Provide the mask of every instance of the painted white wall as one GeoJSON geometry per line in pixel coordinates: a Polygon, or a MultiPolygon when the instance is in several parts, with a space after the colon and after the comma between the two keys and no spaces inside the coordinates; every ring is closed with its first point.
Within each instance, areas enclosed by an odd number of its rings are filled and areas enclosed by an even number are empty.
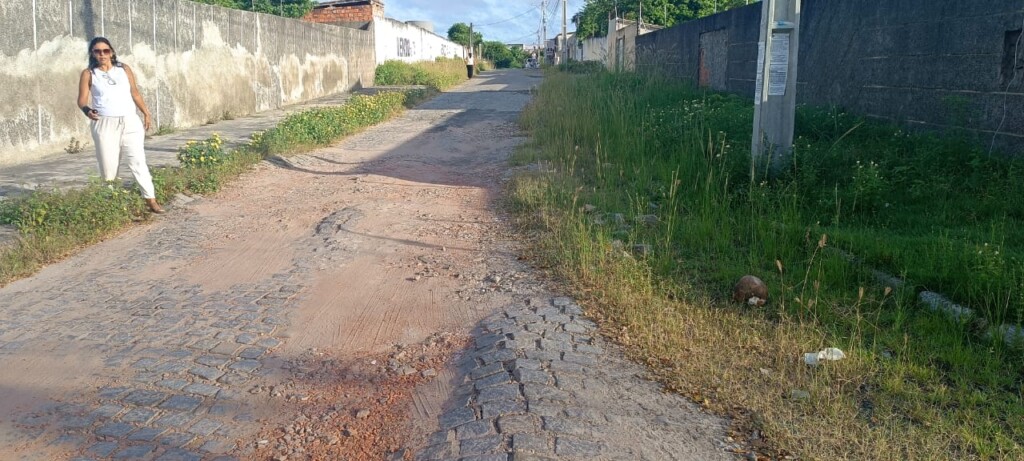
{"type": "Polygon", "coordinates": [[[464,46],[450,41],[447,38],[413,25],[389,18],[373,20],[373,28],[375,39],[376,64],[381,64],[389,60],[399,60],[407,62],[431,61],[439,57],[464,58],[464,46]]]}

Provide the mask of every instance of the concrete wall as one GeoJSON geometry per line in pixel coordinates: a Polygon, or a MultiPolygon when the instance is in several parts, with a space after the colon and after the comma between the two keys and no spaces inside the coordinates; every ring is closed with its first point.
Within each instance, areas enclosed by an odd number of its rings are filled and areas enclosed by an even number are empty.
{"type": "Polygon", "coordinates": [[[134,68],[141,91],[157,125],[184,127],[202,124],[229,115],[242,115],[348,90],[359,85],[371,86],[375,67],[372,33],[199,4],[183,0],[4,0],[0,5],[0,95],[6,106],[0,113],[0,164],[29,160],[62,150],[72,137],[91,142],[87,120],[76,107],[79,74],[87,65],[87,43],[94,35],[110,38],[120,60],[134,68]]]}
{"type": "Polygon", "coordinates": [[[388,60],[399,60],[407,62],[431,61],[438,57],[464,58],[464,46],[450,41],[446,38],[414,25],[388,18],[379,18],[374,20],[372,27],[376,42],[376,63],[381,64],[388,60]]]}
{"type": "MultiPolygon", "coordinates": [[[[1024,0],[803,0],[797,90],[798,103],[841,107],[860,114],[929,129],[964,128],[1008,151],[1024,154],[1024,47],[1017,44],[1024,25],[1024,0]]],[[[638,37],[638,69],[660,72],[730,92],[753,96],[761,5],[755,4],[638,37]]]]}
{"type": "Polygon", "coordinates": [[[638,37],[648,34],[661,28],[657,26],[640,25],[633,21],[618,19],[610,19],[607,38],[607,58],[604,63],[609,70],[618,71],[631,71],[636,70],[637,42],[638,37]]]}
{"type": "Polygon", "coordinates": [[[600,37],[593,37],[582,40],[581,45],[581,55],[580,60],[587,61],[594,61],[605,62],[608,57],[608,40],[606,36],[600,37]]]}

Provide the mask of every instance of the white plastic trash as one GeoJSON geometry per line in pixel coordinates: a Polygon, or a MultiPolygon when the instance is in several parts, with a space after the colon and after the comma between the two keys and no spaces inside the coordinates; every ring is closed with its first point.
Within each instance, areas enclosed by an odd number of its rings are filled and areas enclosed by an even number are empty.
{"type": "Polygon", "coordinates": [[[843,351],[837,348],[826,348],[818,353],[818,359],[821,360],[837,361],[845,358],[845,355],[843,351]]]}
{"type": "Polygon", "coordinates": [[[837,361],[845,358],[845,353],[838,348],[830,347],[815,353],[813,352],[804,354],[804,361],[807,365],[816,366],[822,361],[837,361]]]}

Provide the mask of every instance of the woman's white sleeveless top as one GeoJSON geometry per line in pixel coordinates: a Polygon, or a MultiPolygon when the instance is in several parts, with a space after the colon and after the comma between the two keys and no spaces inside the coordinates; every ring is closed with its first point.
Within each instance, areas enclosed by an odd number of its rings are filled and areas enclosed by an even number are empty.
{"type": "Polygon", "coordinates": [[[97,68],[92,69],[91,82],[91,94],[94,108],[100,116],[113,117],[122,117],[136,114],[136,107],[131,95],[130,83],[126,71],[120,65],[116,65],[109,70],[105,72],[97,68]]]}

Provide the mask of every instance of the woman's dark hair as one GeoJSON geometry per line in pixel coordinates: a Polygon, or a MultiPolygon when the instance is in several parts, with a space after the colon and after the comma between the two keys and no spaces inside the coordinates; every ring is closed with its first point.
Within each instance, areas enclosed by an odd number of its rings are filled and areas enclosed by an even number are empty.
{"type": "Polygon", "coordinates": [[[103,43],[109,46],[111,50],[111,61],[113,65],[118,66],[120,65],[117,58],[116,52],[109,40],[104,37],[96,37],[90,41],[88,49],[89,61],[89,69],[94,69],[100,65],[93,52],[94,46],[98,43],[103,43]]]}

